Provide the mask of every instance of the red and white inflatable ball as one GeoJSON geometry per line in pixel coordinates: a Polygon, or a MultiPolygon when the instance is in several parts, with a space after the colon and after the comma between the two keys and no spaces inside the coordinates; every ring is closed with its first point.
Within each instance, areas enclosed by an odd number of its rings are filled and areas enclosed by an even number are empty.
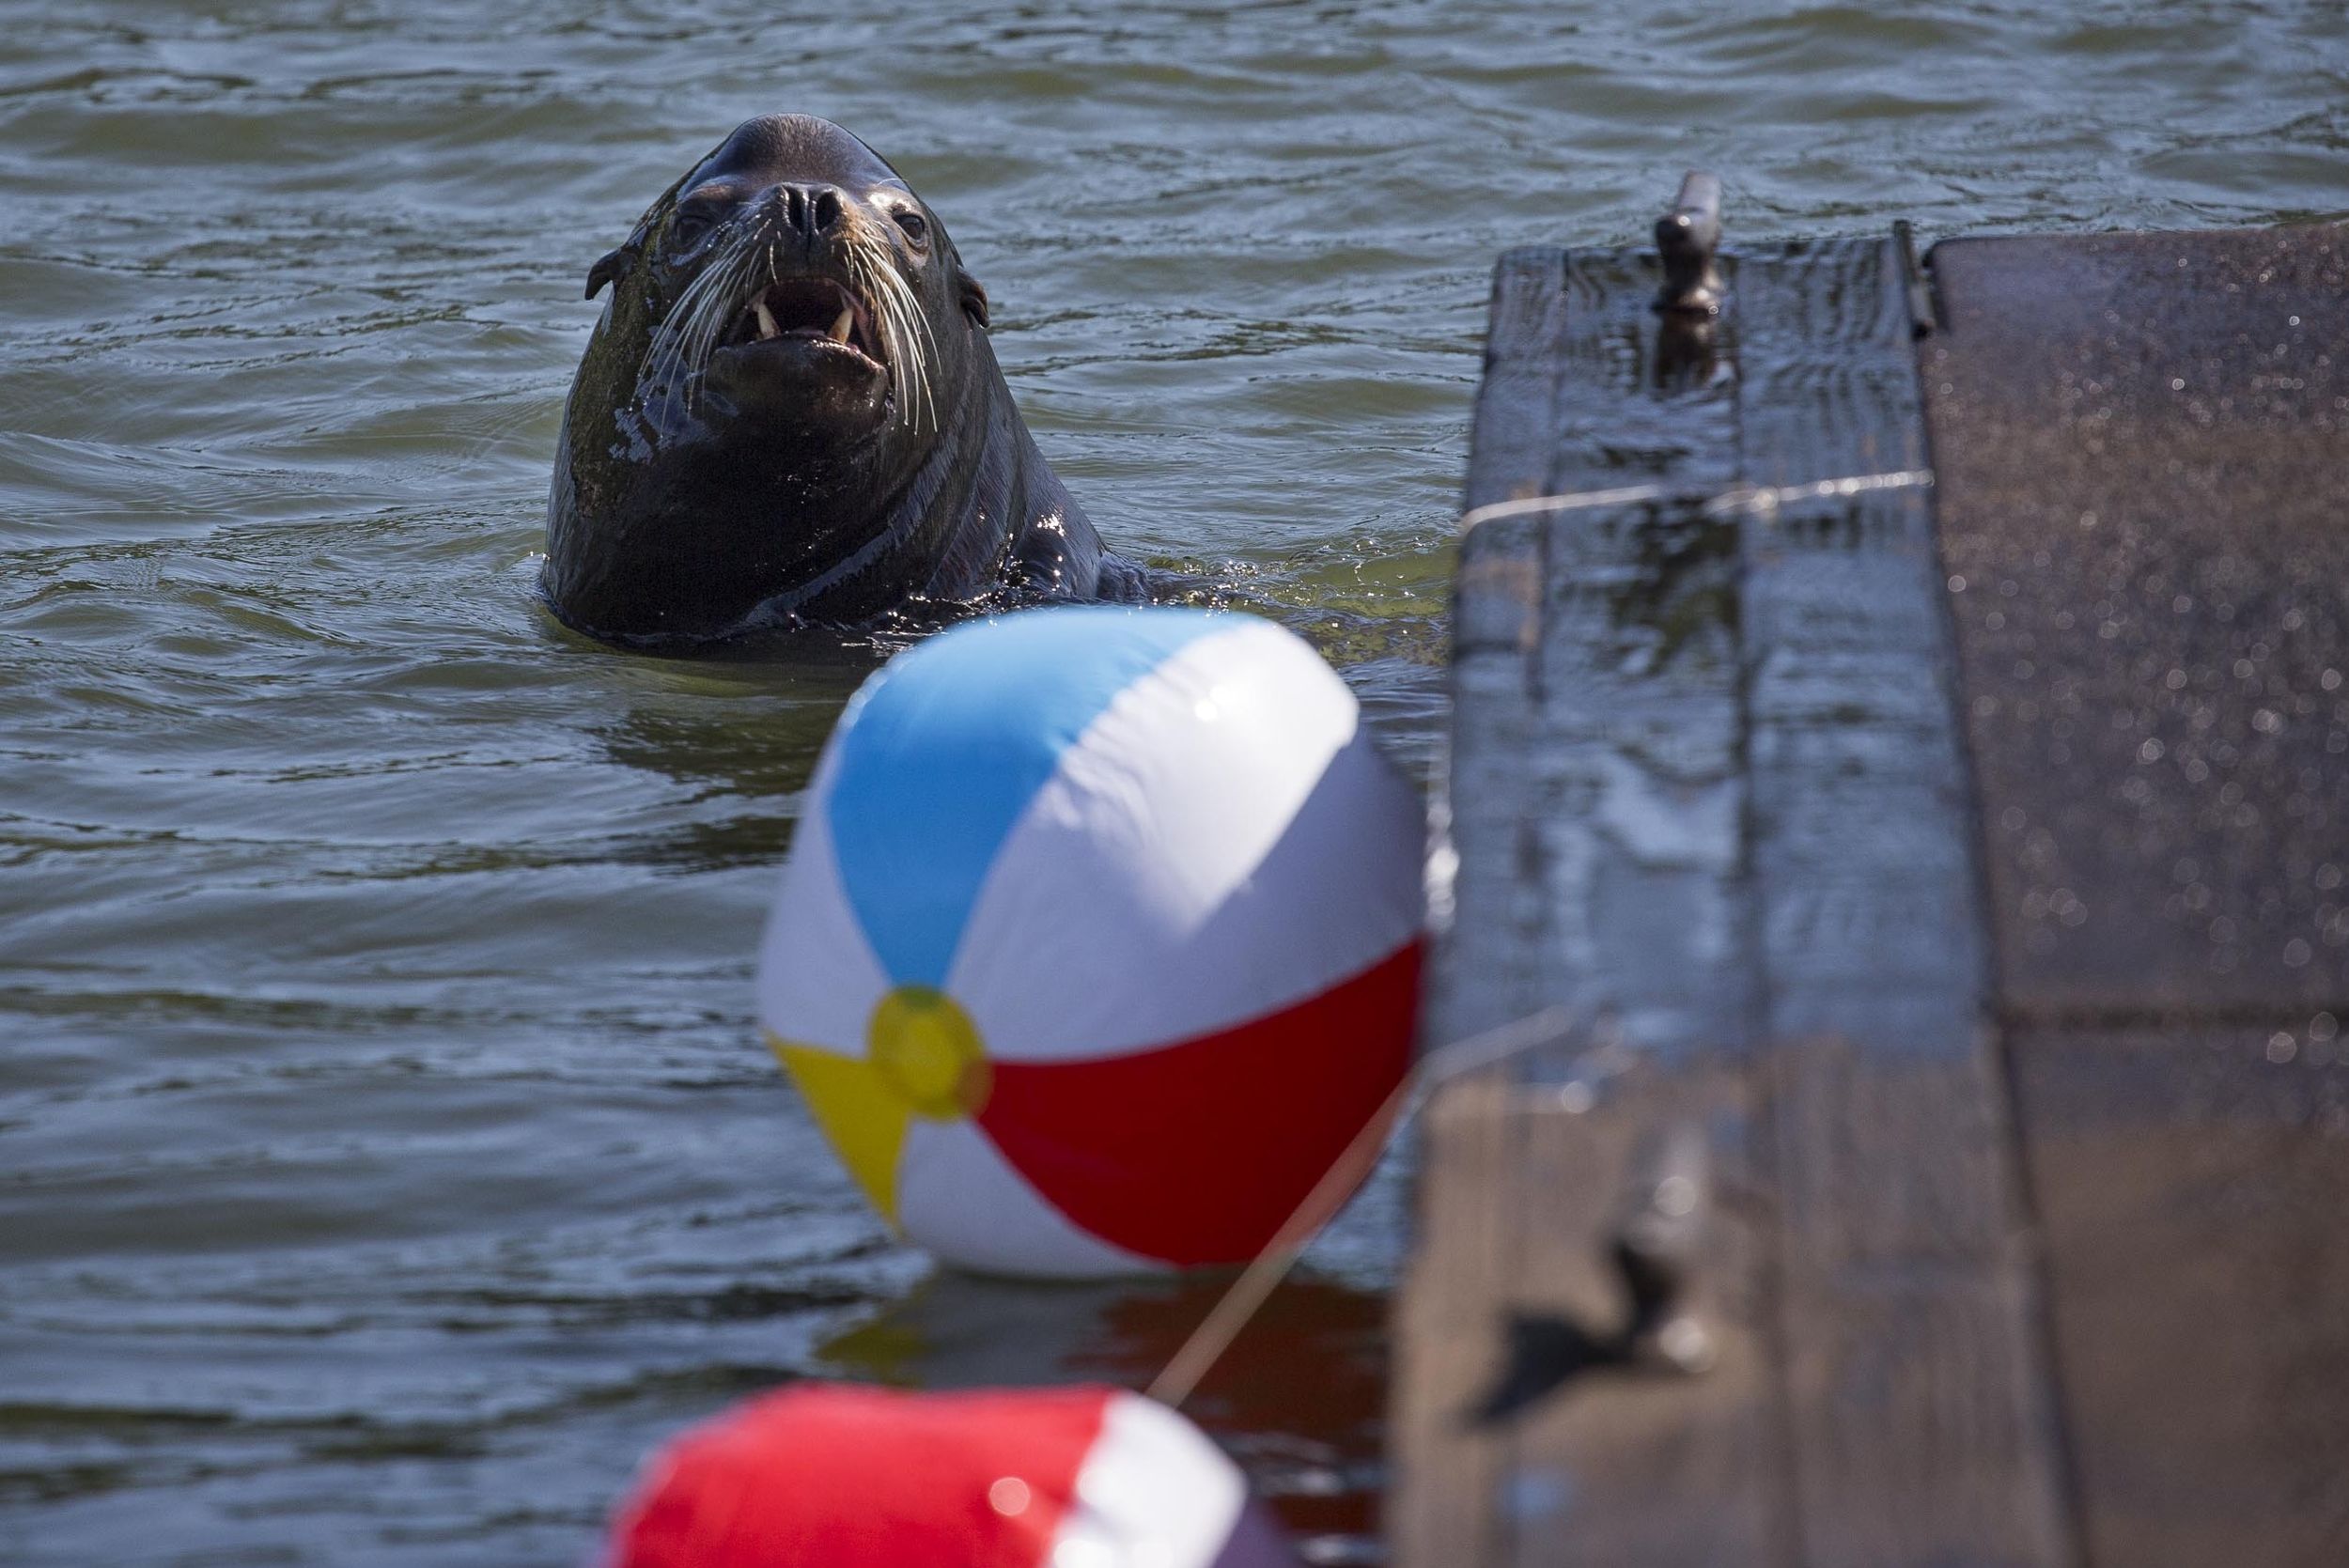
{"type": "Polygon", "coordinates": [[[1088,1388],[915,1395],[845,1385],[802,1385],[755,1400],[677,1439],[656,1459],[616,1524],[607,1568],[857,1568],[863,1564],[932,1568],[1299,1568],[1299,1558],[1252,1498],[1237,1467],[1179,1414],[1126,1390],[1088,1388]]]}
{"type": "Polygon", "coordinates": [[[908,1236],[951,1263],[1010,1274],[1082,1277],[1244,1261],[1260,1251],[1399,1083],[1408,1065],[1419,994],[1423,817],[1418,796],[1377,753],[1347,687],[1307,643],[1267,620],[1189,610],[1068,607],[1030,611],[948,630],[892,659],[848,704],[820,760],[770,918],[759,967],[760,1011],[771,1045],[865,1194],[908,1236]]]}

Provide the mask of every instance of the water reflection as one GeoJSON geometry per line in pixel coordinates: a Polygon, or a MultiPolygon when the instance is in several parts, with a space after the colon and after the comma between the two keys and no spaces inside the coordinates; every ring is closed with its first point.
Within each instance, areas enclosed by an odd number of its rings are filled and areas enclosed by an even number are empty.
{"type": "Polygon", "coordinates": [[[614,860],[686,872],[778,864],[787,851],[803,792],[841,709],[860,684],[892,649],[870,642],[845,643],[833,633],[805,633],[726,648],[722,656],[647,660],[630,672],[625,707],[614,717],[585,726],[610,762],[686,786],[684,808],[614,846],[614,860]]]}
{"type": "MultiPolygon", "coordinates": [[[[1184,1407],[1247,1468],[1255,1485],[1317,1561],[1375,1560],[1377,1492],[1382,1477],[1379,1423],[1384,1399],[1386,1304],[1382,1296],[1325,1278],[1299,1277],[1282,1285],[1184,1407]]],[[[1099,1381],[1140,1389],[1160,1372],[1226,1288],[1227,1275],[1099,1283],[1050,1283],[987,1278],[941,1268],[895,1304],[817,1348],[818,1362],[845,1376],[907,1387],[930,1389],[1099,1381]]]]}

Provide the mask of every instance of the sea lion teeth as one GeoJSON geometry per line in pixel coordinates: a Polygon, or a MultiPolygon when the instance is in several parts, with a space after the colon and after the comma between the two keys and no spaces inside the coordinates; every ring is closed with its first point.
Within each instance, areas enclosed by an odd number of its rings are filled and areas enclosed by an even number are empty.
{"type": "Polygon", "coordinates": [[[761,340],[771,339],[779,334],[779,327],[765,300],[762,298],[754,302],[754,309],[759,325],[761,340]]]}
{"type": "Polygon", "coordinates": [[[845,345],[848,340],[853,318],[853,308],[844,308],[832,324],[829,334],[832,340],[845,345]]]}

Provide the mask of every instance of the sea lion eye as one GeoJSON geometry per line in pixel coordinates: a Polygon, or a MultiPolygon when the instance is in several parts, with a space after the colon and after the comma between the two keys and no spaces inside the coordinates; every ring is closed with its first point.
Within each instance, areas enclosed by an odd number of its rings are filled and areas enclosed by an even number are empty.
{"type": "Polygon", "coordinates": [[[709,214],[697,211],[682,211],[677,214],[673,224],[671,232],[674,241],[680,246],[689,249],[697,244],[708,232],[714,221],[709,214]]]}
{"type": "Polygon", "coordinates": [[[892,217],[912,243],[918,247],[926,244],[929,225],[921,213],[910,209],[900,209],[893,211],[892,217]]]}

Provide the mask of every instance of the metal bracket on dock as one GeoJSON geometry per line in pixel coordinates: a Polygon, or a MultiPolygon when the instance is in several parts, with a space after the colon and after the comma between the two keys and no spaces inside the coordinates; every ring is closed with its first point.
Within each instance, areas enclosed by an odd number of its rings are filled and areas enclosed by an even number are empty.
{"type": "Polygon", "coordinates": [[[1605,1326],[1575,1312],[1553,1310],[1512,1312],[1502,1329],[1507,1357],[1490,1386],[1469,1411],[1477,1426],[1510,1421],[1585,1375],[1605,1372],[1691,1376],[1708,1371],[1719,1358],[1719,1338],[1698,1312],[1698,1269],[1713,1208],[1709,1150],[1702,1126],[1687,1121],[1653,1128],[1628,1157],[1620,1216],[1603,1237],[1603,1259],[1622,1284],[1626,1309],[1618,1326],[1605,1326]]]}
{"type": "Polygon", "coordinates": [[[1926,271],[1917,253],[1913,226],[1907,219],[1894,221],[1892,228],[1903,276],[1912,325],[1912,336],[1920,340],[1931,335],[1938,325],[1938,308],[1926,271]]]}
{"type": "Polygon", "coordinates": [[[1685,1124],[1669,1129],[1635,1159],[1627,1211],[1613,1235],[1610,1251],[1629,1298],[1630,1312],[1624,1333],[1624,1349],[1630,1363],[1682,1374],[1703,1373],[1715,1360],[1716,1342],[1689,1301],[1693,1273],[1710,1207],[1709,1157],[1701,1129],[1685,1124]]]}
{"type": "Polygon", "coordinates": [[[1715,256],[1721,238],[1721,182],[1716,175],[1694,169],[1684,177],[1672,210],[1657,220],[1655,234],[1666,278],[1656,307],[1668,315],[1710,318],[1719,315],[1728,290],[1715,256]]]}

